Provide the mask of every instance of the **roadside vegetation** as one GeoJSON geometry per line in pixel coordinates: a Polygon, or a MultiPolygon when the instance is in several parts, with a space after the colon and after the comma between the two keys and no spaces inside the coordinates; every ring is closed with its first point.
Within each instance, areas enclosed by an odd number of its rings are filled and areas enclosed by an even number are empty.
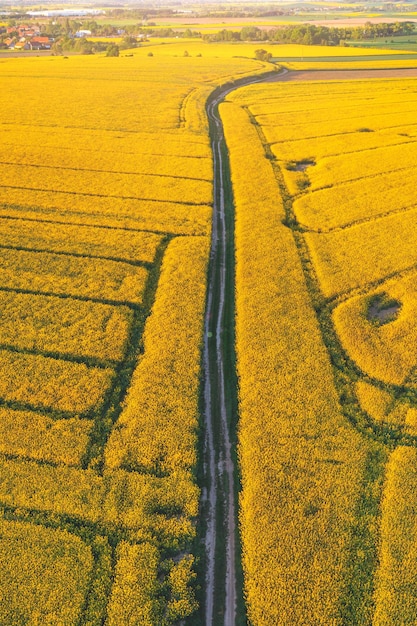
{"type": "Polygon", "coordinates": [[[330,362],[325,350],[306,286],[295,242],[287,226],[284,203],[270,162],[266,158],[259,136],[246,111],[234,102],[252,101],[250,87],[228,97],[232,102],[220,106],[230,153],[236,220],[237,367],[240,393],[239,457],[242,473],[241,513],[240,517],[243,546],[243,559],[249,618],[252,624],[336,623],[344,582],[344,572],[352,550],[351,525],[354,520],[369,448],[344,419],[334,386],[330,362]],[[245,174],[254,157],[259,165],[249,182],[245,174]]]}
{"type": "Polygon", "coordinates": [[[240,521],[249,616],[253,624],[324,623],[387,624],[408,623],[415,609],[413,529],[416,432],[414,284],[415,280],[413,175],[412,167],[416,154],[414,123],[409,114],[414,106],[415,80],[335,81],[251,86],[235,91],[221,107],[230,154],[236,213],[237,252],[237,334],[240,411],[239,451],[243,477],[240,521]],[[250,182],[246,176],[251,158],[259,164],[250,182]],[[265,532],[259,534],[260,518],[265,532]]]}

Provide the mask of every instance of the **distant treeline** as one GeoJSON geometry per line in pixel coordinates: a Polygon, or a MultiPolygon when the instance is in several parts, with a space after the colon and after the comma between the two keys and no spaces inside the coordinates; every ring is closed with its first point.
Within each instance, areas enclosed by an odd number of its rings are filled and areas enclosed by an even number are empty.
{"type": "Polygon", "coordinates": [[[282,43],[291,43],[313,45],[339,45],[344,42],[409,35],[415,34],[414,24],[410,22],[382,23],[375,24],[368,22],[363,26],[339,28],[301,24],[285,26],[268,30],[259,28],[255,26],[247,26],[238,31],[224,29],[215,34],[203,35],[203,39],[211,41],[268,41],[282,43]]]}

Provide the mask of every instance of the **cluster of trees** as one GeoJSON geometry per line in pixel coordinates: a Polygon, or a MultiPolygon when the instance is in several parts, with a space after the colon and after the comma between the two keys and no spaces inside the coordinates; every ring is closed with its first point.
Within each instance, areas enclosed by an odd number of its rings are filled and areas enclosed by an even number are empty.
{"type": "Polygon", "coordinates": [[[42,34],[46,34],[57,39],[62,38],[72,39],[78,31],[83,30],[90,31],[92,36],[97,37],[119,37],[123,35],[125,39],[129,39],[130,47],[135,47],[137,44],[137,37],[139,34],[146,37],[148,35],[159,37],[201,37],[201,33],[188,28],[184,30],[175,30],[171,28],[158,28],[154,23],[148,22],[145,27],[142,23],[130,24],[125,25],[122,29],[109,23],[103,24],[90,19],[86,20],[80,20],[65,18],[57,18],[54,22],[50,21],[45,24],[37,24],[41,28],[42,34]]]}
{"type": "Polygon", "coordinates": [[[52,46],[52,52],[57,55],[61,55],[67,53],[73,53],[87,55],[105,51],[107,48],[108,44],[101,42],[93,42],[83,38],[73,39],[75,38],[62,37],[56,41],[52,46]]]}
{"type": "Polygon", "coordinates": [[[390,24],[386,23],[374,24],[368,22],[363,26],[340,28],[300,24],[281,27],[268,30],[253,26],[246,26],[239,31],[233,31],[224,29],[215,34],[203,35],[203,39],[214,41],[270,41],[280,43],[291,43],[313,45],[339,45],[344,42],[349,41],[410,35],[416,32],[413,22],[399,22],[390,24]]]}
{"type": "Polygon", "coordinates": [[[139,27],[137,30],[139,34],[146,36],[161,37],[195,38],[201,38],[202,36],[200,31],[192,30],[188,28],[184,30],[175,30],[169,27],[167,28],[145,28],[139,27]]]}

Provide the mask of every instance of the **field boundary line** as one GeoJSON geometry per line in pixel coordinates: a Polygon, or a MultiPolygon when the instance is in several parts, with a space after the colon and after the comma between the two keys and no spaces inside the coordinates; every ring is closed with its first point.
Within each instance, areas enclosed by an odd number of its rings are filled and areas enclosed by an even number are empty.
{"type": "Polygon", "coordinates": [[[143,305],[128,301],[94,298],[96,297],[91,297],[74,294],[40,291],[10,287],[0,285],[0,291],[25,294],[48,296],[64,299],[69,299],[100,304],[106,304],[112,306],[125,306],[133,310],[143,310],[143,305]]]}
{"type": "Polygon", "coordinates": [[[0,189],[9,189],[30,191],[47,193],[52,194],[64,194],[79,197],[79,196],[88,197],[107,198],[120,200],[149,201],[159,203],[163,203],[176,204],[186,206],[194,206],[199,207],[208,205],[208,203],[203,203],[167,200],[160,200],[153,198],[148,198],[132,196],[126,196],[103,194],[81,192],[81,193],[75,191],[47,189],[31,187],[7,185],[0,185],[0,189]]]}
{"type": "Polygon", "coordinates": [[[207,179],[184,176],[141,172],[110,170],[86,168],[81,168],[61,166],[57,166],[29,163],[23,163],[0,161],[0,165],[6,165],[25,169],[29,167],[33,168],[46,169],[80,172],[88,172],[121,175],[150,177],[175,179],[184,180],[189,180],[207,182],[211,182],[207,179]]]}
{"type": "MultiPolygon", "coordinates": [[[[0,215],[0,220],[9,220],[24,221],[47,224],[56,224],[60,225],[87,228],[93,228],[111,230],[118,230],[139,233],[148,233],[175,238],[181,236],[187,237],[200,236],[190,234],[172,233],[168,231],[163,231],[147,229],[137,229],[125,226],[114,226],[92,223],[92,224],[54,220],[41,219],[26,217],[22,217],[11,215],[0,215]]],[[[42,213],[50,215],[63,215],[62,209],[60,213],[51,210],[38,207],[22,207],[19,205],[0,205],[0,209],[23,211],[30,211],[42,213]]],[[[106,218],[104,214],[69,212],[65,215],[70,214],[76,216],[85,215],[89,217],[100,216],[106,218]]],[[[123,216],[120,217],[116,216],[108,219],[130,219],[135,220],[135,217],[123,216]]]]}
{"type": "Polygon", "coordinates": [[[131,260],[121,257],[113,257],[86,253],[68,252],[60,250],[37,248],[33,248],[21,246],[17,246],[2,244],[0,242],[0,249],[11,250],[42,254],[50,254],[77,258],[98,260],[115,262],[133,266],[136,267],[142,267],[149,270],[152,266],[152,263],[147,261],[131,260]]]}

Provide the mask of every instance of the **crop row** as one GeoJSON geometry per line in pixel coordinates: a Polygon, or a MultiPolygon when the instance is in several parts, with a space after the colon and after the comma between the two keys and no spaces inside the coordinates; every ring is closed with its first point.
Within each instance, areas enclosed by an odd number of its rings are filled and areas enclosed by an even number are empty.
{"type": "Polygon", "coordinates": [[[208,241],[204,238],[177,238],[171,242],[165,254],[154,306],[144,333],[144,352],[134,373],[124,409],[110,438],[106,451],[106,462],[110,468],[123,467],[139,469],[158,474],[174,472],[181,468],[194,471],[196,463],[196,433],[198,418],[199,357],[200,352],[208,241]]]}
{"type": "Polygon", "coordinates": [[[73,626],[78,620],[85,598],[93,565],[93,556],[90,548],[77,537],[64,530],[54,530],[19,522],[0,520],[0,581],[3,599],[0,605],[0,624],[44,624],[48,626],[73,626]]]}
{"type": "MultiPolygon", "coordinates": [[[[313,85],[258,86],[240,95],[239,103],[257,113],[260,135],[272,143],[273,167],[287,205],[286,223],[294,227],[294,237],[316,308],[326,346],[331,353],[335,378],[345,414],[360,431],[391,445],[384,450],[363,439],[361,447],[372,452],[364,465],[362,493],[351,518],[351,530],[357,552],[378,555],[364,558],[361,568],[348,566],[345,573],[348,592],[334,617],[317,623],[371,623],[376,626],[411,623],[415,614],[416,581],[415,576],[415,457],[417,413],[415,399],[416,368],[415,337],[415,271],[417,260],[415,253],[415,179],[413,166],[417,161],[415,137],[416,127],[410,116],[410,105],[415,99],[414,80],[320,82],[313,85]],[[305,95],[309,94],[316,101],[312,107],[305,95]],[[264,107],[261,99],[267,95],[268,101],[264,107]],[[328,307],[326,298],[334,299],[328,307]]],[[[304,469],[304,457],[296,464],[299,472],[304,469]]],[[[296,400],[293,409],[299,413],[301,401],[296,400]]],[[[299,368],[303,367],[307,358],[300,356],[299,368]]],[[[318,454],[322,443],[321,439],[314,444],[318,454]]],[[[291,299],[295,298],[292,278],[291,299]]]]}
{"type": "Polygon", "coordinates": [[[380,565],[376,580],[374,626],[413,623],[417,611],[416,588],[417,583],[416,576],[417,555],[416,550],[416,524],[417,502],[416,498],[417,482],[417,449],[406,447],[399,447],[391,454],[387,467],[384,494],[382,502],[382,512],[380,558],[380,565]]]}
{"type": "Polygon", "coordinates": [[[351,547],[351,528],[354,522],[367,449],[353,429],[344,421],[333,382],[332,371],[310,300],[296,246],[291,232],[283,223],[286,217],[280,192],[270,162],[266,158],[255,127],[243,109],[230,102],[220,106],[230,157],[236,218],[237,363],[239,382],[239,457],[242,474],[241,510],[240,514],[246,594],[250,621],[257,626],[275,624],[339,624],[351,547]]]}
{"type": "MultiPolygon", "coordinates": [[[[109,144],[103,141],[103,151],[98,153],[81,147],[77,150],[71,143],[71,137],[66,138],[65,133],[62,138],[55,136],[55,141],[60,145],[54,145],[50,147],[29,146],[22,156],[20,147],[15,144],[3,144],[0,148],[0,162],[26,166],[46,166],[50,168],[84,170],[95,172],[105,172],[109,174],[127,174],[160,176],[190,178],[211,181],[212,176],[210,155],[203,144],[197,143],[197,148],[203,156],[192,156],[191,142],[176,142],[172,147],[173,155],[168,152],[169,139],[164,138],[164,146],[161,150],[162,154],[143,154],[146,145],[140,144],[142,149],[135,152],[124,152],[121,146],[119,150],[109,150],[109,144]],[[181,154],[181,143],[182,149],[187,155],[181,154]],[[175,148],[180,154],[174,153],[175,148]]],[[[158,150],[153,141],[151,145],[153,150],[158,150]]],[[[122,147],[123,141],[118,140],[122,147]]]]}
{"type": "Polygon", "coordinates": [[[121,198],[146,199],[161,201],[169,200],[175,202],[184,202],[190,204],[209,204],[211,200],[211,186],[209,182],[196,179],[189,179],[165,176],[156,176],[137,174],[113,173],[84,170],[75,170],[51,167],[10,165],[0,163],[1,186],[34,190],[73,193],[77,193],[81,188],[84,194],[95,196],[105,196],[121,198]]]}
{"type": "MultiPolygon", "coordinates": [[[[353,223],[383,216],[416,206],[415,188],[416,182],[415,168],[404,168],[397,171],[380,174],[376,176],[350,181],[343,184],[306,194],[300,197],[294,204],[295,213],[301,224],[309,228],[325,231],[339,227],[344,227],[353,223]],[[399,197],[398,190],[401,185],[402,192],[399,197]],[[335,207],[340,207],[341,211],[335,211],[335,207]]],[[[378,154],[375,150],[375,158],[378,159],[378,154]]]]}
{"type": "Polygon", "coordinates": [[[75,193],[18,189],[10,187],[0,187],[0,215],[4,216],[28,218],[91,225],[102,225],[119,228],[125,228],[183,235],[206,235],[209,231],[211,209],[209,205],[191,205],[171,202],[168,198],[164,201],[118,198],[85,195],[81,192],[75,193]]]}
{"type": "Polygon", "coordinates": [[[129,231],[124,229],[95,227],[86,225],[82,226],[56,223],[35,222],[21,218],[16,219],[10,218],[0,219],[0,234],[2,247],[12,247],[80,255],[85,256],[93,256],[137,262],[152,263],[155,257],[156,251],[162,240],[162,236],[151,232],[129,231]]]}
{"type": "MultiPolygon", "coordinates": [[[[198,158],[198,162],[211,159],[208,137],[204,134],[178,132],[178,128],[164,133],[163,144],[158,139],[158,128],[149,128],[145,131],[133,132],[126,130],[111,130],[99,123],[79,133],[75,133],[73,128],[49,123],[45,118],[41,124],[26,121],[24,124],[17,125],[11,120],[4,119],[1,124],[4,141],[0,150],[4,157],[1,161],[7,161],[6,156],[10,153],[12,162],[16,161],[21,149],[21,143],[25,142],[25,154],[21,154],[24,162],[36,164],[45,147],[45,155],[51,155],[53,165],[60,155],[59,165],[71,165],[75,163],[89,164],[93,170],[95,164],[99,170],[101,164],[106,164],[103,169],[123,170],[130,163],[135,164],[135,171],[170,175],[175,174],[177,161],[180,169],[187,175],[186,163],[190,161],[193,171],[193,160],[198,158]],[[91,151],[91,145],[86,143],[86,134],[96,150],[91,151]]],[[[206,166],[202,163],[204,172],[206,166]]]]}
{"type": "Polygon", "coordinates": [[[330,296],[354,289],[362,288],[371,283],[379,283],[382,279],[415,266],[417,262],[417,251],[415,246],[416,230],[416,209],[390,216],[383,219],[365,223],[349,229],[320,234],[308,233],[306,238],[324,294],[330,296]]]}
{"type": "Polygon", "coordinates": [[[409,181],[417,163],[417,157],[416,142],[408,142],[410,143],[380,148],[375,148],[369,151],[365,151],[355,154],[354,159],[347,159],[344,154],[333,157],[321,159],[319,165],[308,170],[312,190],[322,187],[339,185],[352,180],[361,179],[364,184],[370,184],[369,176],[380,178],[382,171],[385,179],[387,173],[394,172],[400,170],[404,178],[409,181]]]}
{"type": "MultiPolygon", "coordinates": [[[[398,69],[415,68],[417,65],[417,59],[402,59],[400,55],[396,59],[374,60],[370,61],[365,60],[345,61],[331,61],[331,70],[340,70],[344,71],[349,70],[355,70],[368,69],[375,70],[398,69]]],[[[292,61],[284,64],[287,68],[294,70],[329,70],[329,61],[310,61],[306,59],[300,62],[298,61],[292,61]]]]}
{"type": "Polygon", "coordinates": [[[40,292],[79,297],[89,299],[108,300],[140,304],[142,300],[143,293],[148,273],[146,269],[121,262],[83,258],[46,252],[35,252],[23,250],[0,248],[0,287],[15,290],[28,290],[35,293],[40,292]]]}
{"type": "Polygon", "coordinates": [[[406,432],[415,436],[417,433],[416,429],[417,423],[417,408],[409,403],[406,397],[399,397],[383,388],[360,380],[356,384],[356,393],[361,407],[376,423],[389,424],[399,426],[402,432],[406,432]]]}
{"type": "Polygon", "coordinates": [[[326,141],[318,142],[316,138],[301,138],[286,142],[271,143],[271,149],[273,153],[279,160],[287,162],[293,160],[298,163],[307,157],[314,161],[327,157],[350,154],[351,158],[362,151],[389,146],[395,146],[414,141],[417,134],[417,125],[382,129],[370,132],[360,129],[350,133],[341,133],[326,137],[326,141]]]}
{"type": "Polygon", "coordinates": [[[119,361],[123,360],[132,320],[132,311],[124,306],[111,306],[105,304],[77,301],[67,298],[10,292],[4,291],[0,303],[0,345],[6,345],[13,348],[84,357],[95,357],[102,360],[119,361]]]}
{"type": "Polygon", "coordinates": [[[105,395],[111,384],[114,374],[113,369],[88,367],[81,363],[72,363],[38,355],[22,354],[0,349],[0,398],[7,401],[25,404],[39,408],[48,408],[64,412],[86,414],[103,402],[105,395]]]}
{"type": "Polygon", "coordinates": [[[0,452],[13,457],[21,457],[38,461],[75,466],[80,466],[87,449],[90,433],[93,425],[90,420],[76,418],[60,419],[55,419],[38,412],[16,410],[2,407],[0,411],[0,431],[1,437],[0,452]]]}
{"type": "Polygon", "coordinates": [[[404,384],[417,363],[417,327],[415,315],[417,301],[416,286],[416,271],[402,276],[395,277],[370,290],[366,294],[353,297],[340,304],[334,311],[334,323],[344,348],[365,373],[382,381],[399,385],[404,384]],[[368,316],[369,303],[383,292],[386,303],[387,322],[399,315],[395,323],[370,323],[368,316]],[[389,316],[390,307],[393,307],[393,313],[389,316]]]}

